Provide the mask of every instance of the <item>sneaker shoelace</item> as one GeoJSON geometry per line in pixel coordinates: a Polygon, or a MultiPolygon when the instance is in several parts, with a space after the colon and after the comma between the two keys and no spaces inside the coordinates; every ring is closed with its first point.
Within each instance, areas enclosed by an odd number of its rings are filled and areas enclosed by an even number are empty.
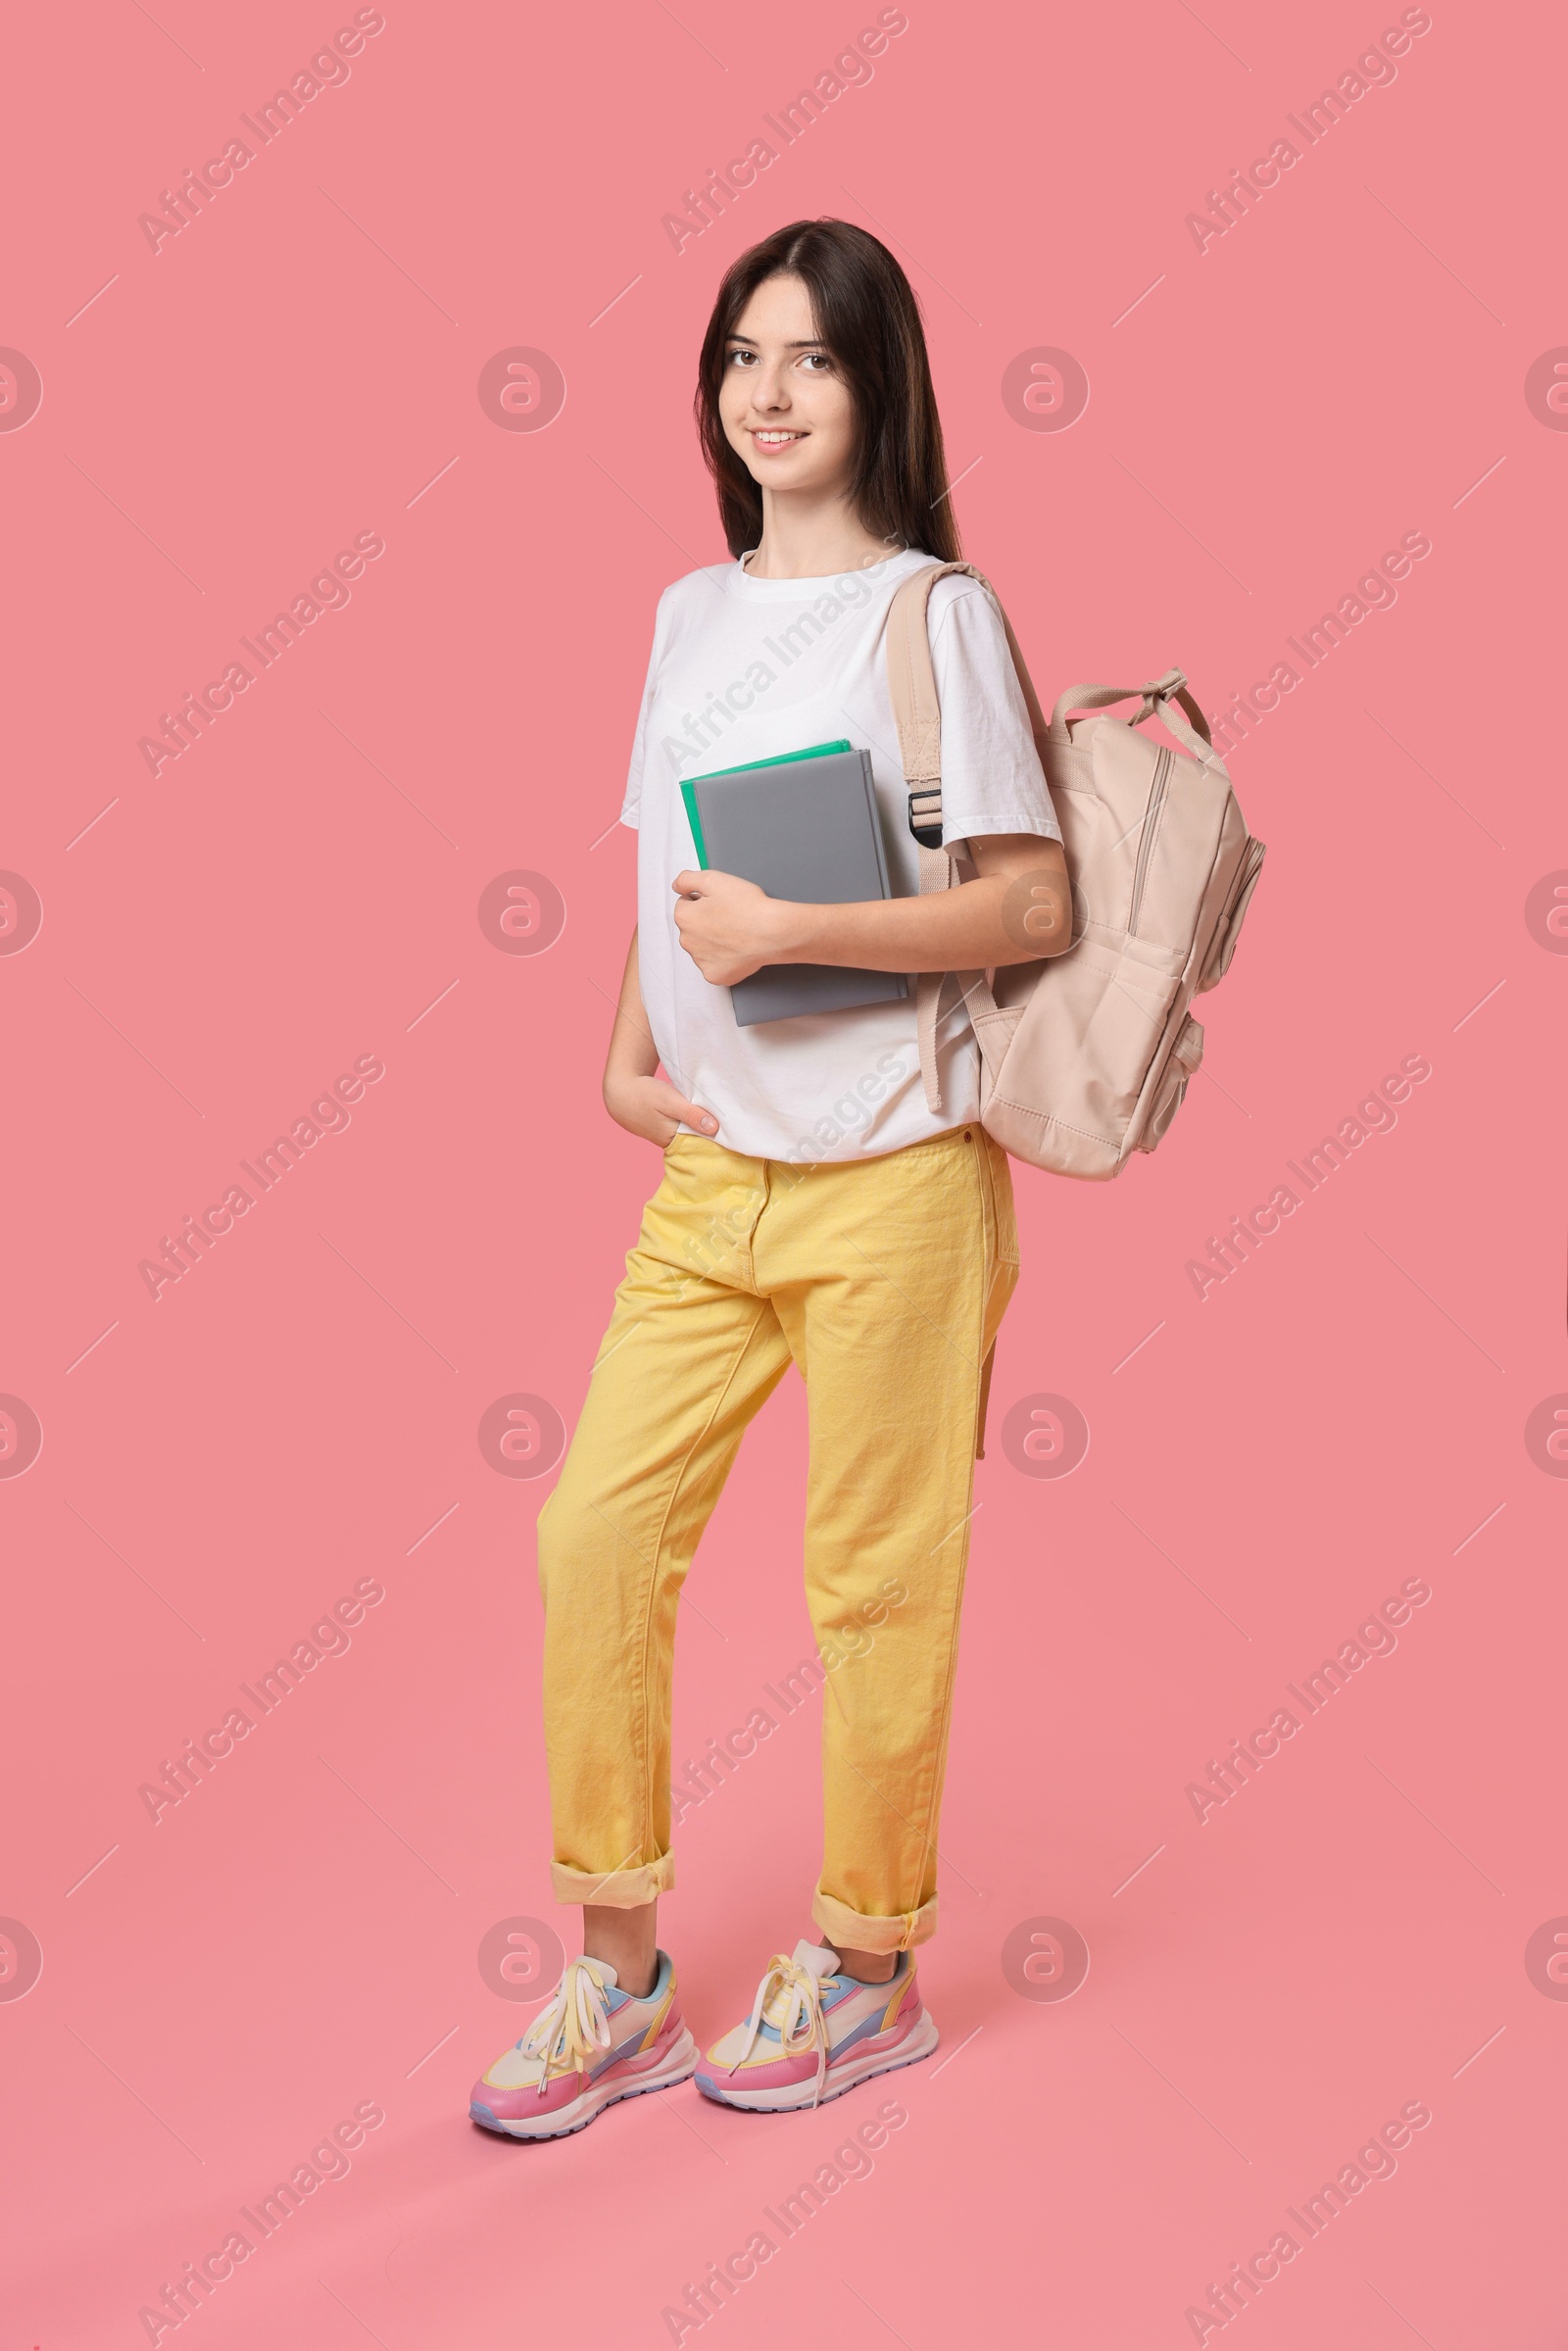
{"type": "Polygon", "coordinates": [[[828,2029],[821,2005],[822,1982],[808,1969],[785,1954],[773,1955],[759,1987],[741,2050],[727,2070],[732,2076],[750,2054],[765,2023],[779,2032],[781,2053],[787,2057],[814,2047],[817,2053],[817,2070],[812,2098],[812,2107],[820,2101],[830,2050],[828,2029]]]}
{"type": "Polygon", "coordinates": [[[517,2047],[542,2064],[538,2091],[542,2097],[555,2076],[575,2068],[586,2076],[595,2057],[611,2047],[612,2038],[604,1981],[592,1960],[581,1957],[568,1960],[554,1995],[526,2031],[517,2047]]]}

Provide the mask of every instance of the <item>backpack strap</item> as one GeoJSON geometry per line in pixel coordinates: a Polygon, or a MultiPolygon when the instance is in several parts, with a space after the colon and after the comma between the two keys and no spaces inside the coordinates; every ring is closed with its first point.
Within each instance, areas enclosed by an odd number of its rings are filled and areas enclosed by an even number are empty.
{"type": "Polygon", "coordinates": [[[930,653],[927,610],[932,587],[941,578],[958,573],[975,579],[989,597],[1002,621],[1039,750],[1052,735],[1011,625],[989,580],[972,564],[956,562],[931,565],[903,584],[890,605],[886,630],[888,681],[910,803],[909,828],[920,847],[936,851],[942,848],[940,710],[930,653]]]}
{"type": "MultiPolygon", "coordinates": [[[[918,848],[920,895],[952,887],[954,876],[953,859],[943,845],[940,709],[929,644],[928,606],[932,586],[945,575],[962,574],[977,580],[1000,615],[1028,711],[1037,750],[1043,754],[1050,730],[1015,635],[989,580],[971,563],[951,563],[932,565],[912,575],[896,593],[889,610],[886,632],[888,681],[908,798],[908,826],[918,848]]],[[[928,1108],[938,1112],[942,1106],[935,1044],[937,1011],[945,973],[921,972],[916,979],[916,1024],[921,1072],[928,1108]]],[[[996,1009],[984,972],[957,974],[965,1002],[982,1011],[996,1009]]],[[[983,1053],[987,1050],[987,1031],[976,1026],[983,1053]]]]}

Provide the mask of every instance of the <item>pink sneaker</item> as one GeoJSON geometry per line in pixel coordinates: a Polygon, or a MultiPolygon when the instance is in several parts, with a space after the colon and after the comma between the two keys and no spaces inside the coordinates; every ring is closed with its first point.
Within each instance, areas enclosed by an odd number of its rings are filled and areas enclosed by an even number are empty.
{"type": "Polygon", "coordinates": [[[875,1986],[837,1973],[834,1952],[802,1939],[792,1956],[774,1955],[762,1980],[749,2021],[732,2029],[705,2055],[696,2071],[697,2088],[710,2099],[752,2110],[777,2111],[815,2106],[875,2076],[928,2056],[938,2046],[938,2031],[921,2003],[912,1952],[902,1952],[893,1979],[875,1986]]]}
{"type": "Polygon", "coordinates": [[[638,1999],[619,1988],[612,1965],[586,1957],[568,1959],[558,1988],[515,2044],[502,2055],[473,2087],[470,2097],[470,2118],[487,2130],[517,2138],[546,2138],[580,2131],[611,2103],[688,2080],[697,2062],[697,2047],[680,2012],[671,1959],[660,1951],[657,1981],[649,1996],[638,1999]]]}

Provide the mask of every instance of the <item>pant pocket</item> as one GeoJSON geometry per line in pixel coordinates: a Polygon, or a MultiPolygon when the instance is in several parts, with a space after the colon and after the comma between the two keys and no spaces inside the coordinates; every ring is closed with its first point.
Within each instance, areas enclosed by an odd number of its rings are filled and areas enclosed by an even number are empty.
{"type": "Polygon", "coordinates": [[[1008,1155],[983,1129],[976,1127],[977,1162],[986,1191],[991,1239],[998,1261],[1015,1268],[1019,1265],[1019,1248],[1008,1155]]]}

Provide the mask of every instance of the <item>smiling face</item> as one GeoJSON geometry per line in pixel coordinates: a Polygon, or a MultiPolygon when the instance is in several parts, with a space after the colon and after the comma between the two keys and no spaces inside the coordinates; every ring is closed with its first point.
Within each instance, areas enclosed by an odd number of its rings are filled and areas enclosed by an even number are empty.
{"type": "Polygon", "coordinates": [[[816,333],[808,289],[802,278],[787,274],[766,279],[753,293],[727,345],[718,407],[725,435],[760,487],[820,498],[846,494],[853,476],[858,443],[858,421],[850,387],[816,333]]]}

